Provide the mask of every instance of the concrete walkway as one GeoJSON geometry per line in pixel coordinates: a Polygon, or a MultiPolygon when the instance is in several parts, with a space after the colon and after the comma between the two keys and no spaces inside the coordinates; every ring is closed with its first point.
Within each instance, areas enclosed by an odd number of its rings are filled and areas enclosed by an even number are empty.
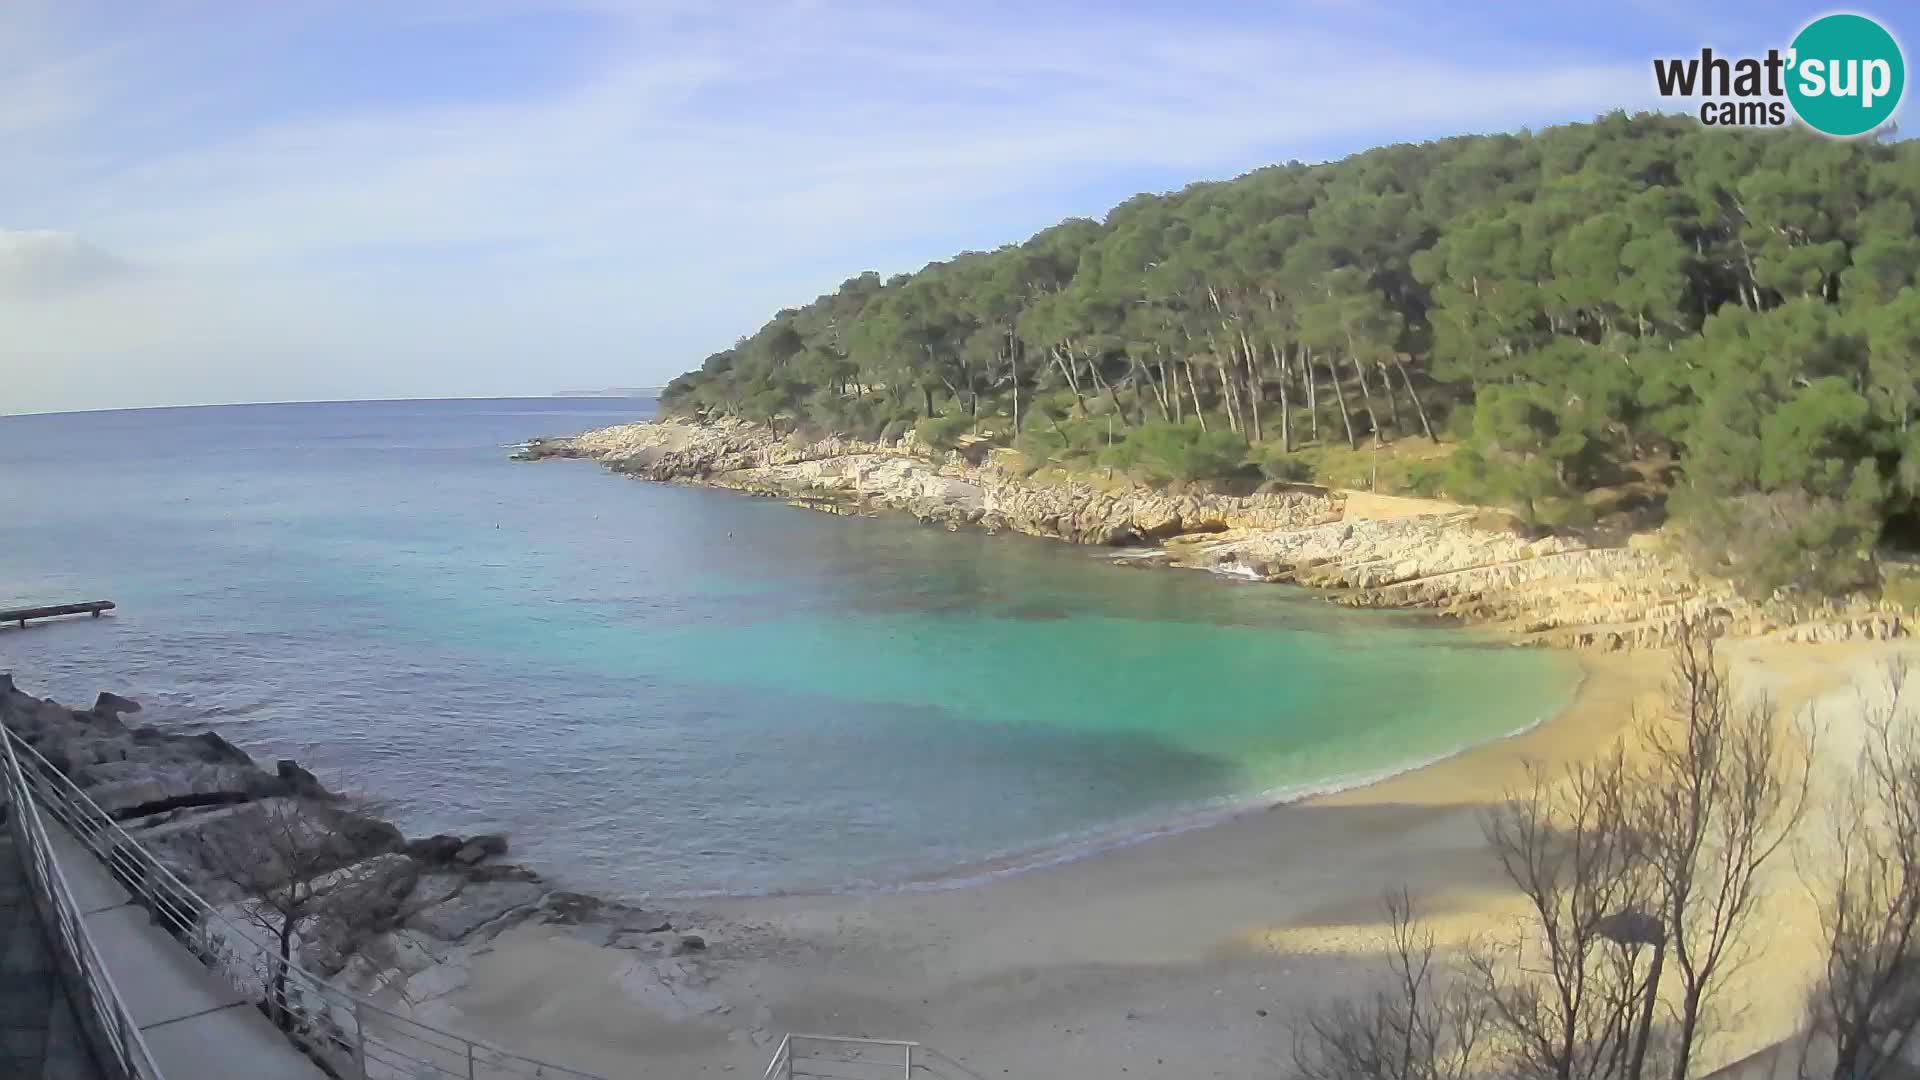
{"type": "Polygon", "coordinates": [[[187,949],[152,922],[144,908],[130,902],[130,896],[97,859],[54,821],[47,821],[58,862],[74,894],[88,932],[162,1073],[171,1080],[327,1080],[325,1074],[303,1054],[249,1001],[205,967],[187,949]]]}
{"type": "Polygon", "coordinates": [[[24,870],[11,833],[0,828],[0,1077],[28,1080],[98,1080],[102,1076],[83,1039],[31,897],[24,870]]]}

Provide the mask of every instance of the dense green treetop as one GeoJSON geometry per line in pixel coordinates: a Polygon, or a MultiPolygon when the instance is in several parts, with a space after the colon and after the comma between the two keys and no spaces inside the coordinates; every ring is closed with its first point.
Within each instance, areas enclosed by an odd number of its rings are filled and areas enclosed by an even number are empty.
{"type": "Polygon", "coordinates": [[[1074,218],[991,252],[969,252],[884,281],[871,271],[770,322],[667,387],[667,408],[888,439],[915,425],[925,439],[949,443],[970,430],[1016,446],[1035,464],[1100,465],[1153,483],[1308,478],[1344,449],[1451,444],[1402,471],[1407,487],[1509,506],[1532,525],[1573,525],[1626,506],[1644,523],[1671,511],[1700,558],[1764,590],[1840,591],[1874,583],[1877,546],[1914,537],[1920,493],[1920,147],[1912,142],[1826,139],[1798,131],[1709,129],[1688,118],[1612,114],[1584,125],[1384,147],[1320,166],[1294,162],[1119,204],[1101,221],[1074,218]]]}

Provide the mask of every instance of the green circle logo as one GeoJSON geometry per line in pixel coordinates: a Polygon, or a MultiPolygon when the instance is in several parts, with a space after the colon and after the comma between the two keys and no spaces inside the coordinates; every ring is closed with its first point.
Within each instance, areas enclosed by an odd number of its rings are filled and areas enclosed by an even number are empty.
{"type": "Polygon", "coordinates": [[[1815,130],[1837,137],[1855,136],[1876,130],[1892,115],[1904,91],[1904,57],[1893,36],[1874,20],[1856,14],[1831,14],[1811,22],[1792,40],[1787,94],[1797,116],[1815,130]]]}

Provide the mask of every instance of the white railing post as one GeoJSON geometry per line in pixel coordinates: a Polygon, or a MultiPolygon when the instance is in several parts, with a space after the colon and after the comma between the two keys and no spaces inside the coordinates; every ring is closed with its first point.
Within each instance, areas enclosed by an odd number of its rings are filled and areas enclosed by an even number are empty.
{"type": "MultiPolygon", "coordinates": [[[[915,1041],[790,1033],[783,1037],[765,1072],[765,1080],[792,1080],[797,1075],[830,1075],[796,1072],[795,1062],[805,1047],[811,1061],[826,1049],[837,1048],[847,1057],[822,1056],[819,1060],[847,1062],[866,1068],[882,1068],[890,1072],[894,1064],[888,1060],[896,1049],[904,1054],[903,1073],[911,1080],[915,1063],[915,1050],[924,1048],[915,1041]]],[[[933,1074],[932,1067],[922,1064],[923,1071],[933,1074]]]]}
{"type": "Polygon", "coordinates": [[[354,1025],[353,1056],[360,1080],[368,1080],[365,1052],[365,1022],[360,999],[354,998],[351,1013],[354,1025]]]}

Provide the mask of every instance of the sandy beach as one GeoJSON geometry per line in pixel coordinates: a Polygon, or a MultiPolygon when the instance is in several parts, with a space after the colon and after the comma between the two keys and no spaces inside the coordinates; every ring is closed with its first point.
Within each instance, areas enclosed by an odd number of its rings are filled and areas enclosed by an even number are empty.
{"type": "MultiPolygon", "coordinates": [[[[1527,760],[1553,768],[1603,749],[1660,699],[1664,653],[1582,654],[1586,677],[1569,708],[1533,730],[1390,780],[964,888],[940,891],[723,900],[669,909],[679,927],[704,935],[710,948],[669,961],[668,977],[624,952],[583,941],[561,928],[525,925],[505,933],[475,960],[465,984],[435,1004],[449,1020],[535,1054],[617,1075],[753,1072],[763,1069],[780,1034],[791,1031],[919,1040],[982,1076],[1246,1077],[1289,1072],[1290,1017],[1306,1002],[1358,989],[1378,970],[1384,894],[1405,882],[1444,942],[1503,925],[1518,909],[1481,843],[1479,811],[1522,778],[1527,760]]],[[[1861,706],[1854,686],[1874,684],[1887,657],[1920,655],[1920,646],[1877,643],[1822,645],[1746,642],[1724,648],[1736,685],[1772,695],[1786,713],[1814,708],[1832,746],[1847,746],[1861,706]]],[[[1727,1062],[1763,1045],[1794,1019],[1812,959],[1813,909],[1786,858],[1756,927],[1754,955],[1734,977],[1737,1033],[1715,1039],[1706,1055],[1727,1062]]]]}

